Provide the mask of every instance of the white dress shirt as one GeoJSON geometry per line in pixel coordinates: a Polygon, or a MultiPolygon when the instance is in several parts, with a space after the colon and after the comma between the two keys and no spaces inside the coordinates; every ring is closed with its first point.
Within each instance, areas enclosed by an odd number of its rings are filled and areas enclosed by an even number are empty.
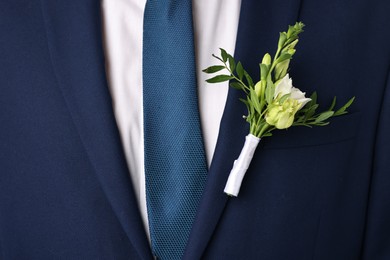
{"type": "MultiPolygon", "coordinates": [[[[145,187],[143,121],[142,68],[143,17],[146,0],[102,0],[102,8],[106,64],[106,69],[110,91],[113,101],[113,107],[132,181],[146,230],[148,229],[145,187]]],[[[206,155],[209,166],[211,162],[218,136],[219,126],[227,96],[228,83],[208,84],[204,80],[210,76],[201,72],[202,69],[217,63],[216,59],[212,58],[211,53],[219,54],[219,48],[223,48],[233,55],[234,53],[240,10],[241,0],[193,0],[194,33],[195,37],[197,81],[200,115],[206,155]]]]}

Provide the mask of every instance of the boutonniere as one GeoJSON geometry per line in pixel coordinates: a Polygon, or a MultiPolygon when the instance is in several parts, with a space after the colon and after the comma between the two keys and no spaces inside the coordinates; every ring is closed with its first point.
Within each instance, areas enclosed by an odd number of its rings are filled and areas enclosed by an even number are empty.
{"type": "Polygon", "coordinates": [[[281,32],[279,37],[277,50],[273,58],[269,53],[265,54],[260,64],[260,80],[255,84],[252,78],[245,70],[240,62],[236,62],[232,55],[221,49],[220,56],[212,55],[222,64],[209,67],[202,71],[210,74],[222,71],[223,70],[229,72],[226,74],[219,74],[207,80],[210,83],[214,83],[230,81],[230,86],[245,92],[246,99],[239,99],[246,105],[248,114],[244,117],[250,125],[250,132],[246,137],[245,143],[241,152],[237,160],[235,160],[224,190],[225,193],[231,196],[237,196],[239,192],[242,181],[252,159],[254,153],[261,139],[272,136],[272,132],[278,129],[286,129],[295,126],[305,126],[309,127],[318,126],[324,126],[328,124],[330,118],[347,113],[347,108],[354,102],[354,97],[341,107],[336,110],[336,97],[334,97],[332,103],[326,111],[318,112],[317,95],[315,92],[307,99],[304,92],[294,86],[288,72],[290,61],[295,53],[299,34],[303,31],[304,23],[298,22],[294,25],[289,27],[287,32],[281,32]]]}

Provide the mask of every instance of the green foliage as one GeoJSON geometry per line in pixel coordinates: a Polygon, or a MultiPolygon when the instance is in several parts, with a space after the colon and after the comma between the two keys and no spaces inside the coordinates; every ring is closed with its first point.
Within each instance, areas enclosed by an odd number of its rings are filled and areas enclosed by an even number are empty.
{"type": "Polygon", "coordinates": [[[235,78],[229,75],[218,75],[214,77],[206,80],[209,83],[217,83],[227,81],[235,78]]]}
{"type": "Polygon", "coordinates": [[[214,65],[216,66],[211,66],[201,71],[203,71],[203,72],[211,74],[219,71],[225,68],[225,66],[219,65],[214,65]]]}
{"type": "Polygon", "coordinates": [[[345,104],[336,111],[334,109],[336,105],[336,97],[334,97],[331,104],[327,110],[317,113],[316,109],[320,106],[317,103],[317,94],[318,93],[314,92],[311,97],[312,100],[302,109],[296,114],[296,119],[292,126],[306,126],[310,127],[315,126],[324,126],[330,124],[329,119],[333,117],[342,115],[347,113],[347,108],[351,106],[355,98],[355,97],[352,98],[345,104]]]}
{"type": "MultiPolygon", "coordinates": [[[[252,78],[244,68],[242,62],[236,62],[234,57],[221,48],[219,55],[211,55],[223,65],[218,65],[210,66],[202,71],[208,74],[212,74],[223,71],[228,72],[228,74],[219,74],[206,80],[209,83],[214,83],[230,81],[230,86],[236,89],[243,91],[246,95],[246,99],[239,99],[246,105],[248,114],[244,117],[250,125],[250,133],[260,138],[271,136],[271,132],[277,128],[268,124],[266,120],[268,109],[271,104],[282,105],[286,100],[290,99],[290,94],[287,94],[282,97],[275,97],[275,89],[277,85],[287,74],[291,60],[296,52],[295,48],[300,40],[298,38],[305,25],[301,21],[294,24],[296,25],[289,26],[287,32],[281,32],[279,37],[277,49],[273,59],[270,54],[266,53],[259,65],[260,69],[260,80],[255,84],[252,78]]],[[[319,105],[317,102],[317,94],[315,91],[310,98],[312,100],[298,110],[294,116],[294,121],[291,126],[323,126],[329,124],[329,119],[333,117],[345,114],[354,101],[354,96],[345,104],[336,110],[336,97],[333,98],[332,102],[327,110],[321,112],[317,112],[319,105]]]]}

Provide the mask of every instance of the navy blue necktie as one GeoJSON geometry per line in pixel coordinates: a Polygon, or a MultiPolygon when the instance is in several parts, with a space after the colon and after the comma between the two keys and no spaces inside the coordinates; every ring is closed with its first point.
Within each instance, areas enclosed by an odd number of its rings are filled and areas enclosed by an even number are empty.
{"type": "Polygon", "coordinates": [[[195,66],[191,0],[148,0],[145,8],[143,46],[143,73],[145,164],[146,192],[147,206],[152,248],[154,254],[159,259],[180,259],[183,255],[207,176],[207,168],[201,132],[198,107],[195,66]]]}

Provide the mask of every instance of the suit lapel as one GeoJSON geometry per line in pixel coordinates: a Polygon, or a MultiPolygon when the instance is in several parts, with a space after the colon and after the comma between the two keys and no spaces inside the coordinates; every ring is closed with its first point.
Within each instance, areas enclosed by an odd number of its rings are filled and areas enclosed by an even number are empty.
{"type": "MultiPolygon", "coordinates": [[[[237,90],[230,88],[223,116],[221,122],[217,144],[212,162],[210,168],[207,184],[198,211],[184,257],[184,259],[200,259],[213,234],[225,208],[226,204],[230,199],[239,200],[240,198],[229,198],[223,191],[226,182],[234,161],[238,156],[243,146],[245,140],[245,136],[249,133],[249,126],[241,117],[247,114],[245,105],[238,100],[243,94],[237,90]]],[[[299,18],[300,0],[284,1],[285,0],[265,1],[267,0],[256,1],[242,0],[241,11],[236,45],[235,56],[236,60],[242,62],[246,70],[257,80],[259,72],[259,62],[267,51],[273,54],[276,50],[278,36],[278,32],[286,30],[287,26],[296,22],[299,18]]]]}
{"type": "Polygon", "coordinates": [[[115,120],[112,108],[111,100],[105,76],[104,57],[102,46],[102,33],[100,14],[100,1],[94,0],[76,1],[42,0],[43,14],[47,31],[49,49],[56,76],[67,105],[90,160],[104,191],[125,231],[141,258],[151,258],[151,255],[142,222],[134,195],[115,120]]]}

